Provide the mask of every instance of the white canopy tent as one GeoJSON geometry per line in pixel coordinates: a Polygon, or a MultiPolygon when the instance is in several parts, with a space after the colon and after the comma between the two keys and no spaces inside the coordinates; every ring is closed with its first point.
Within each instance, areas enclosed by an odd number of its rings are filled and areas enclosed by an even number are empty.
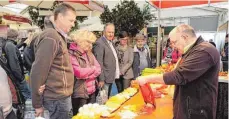
{"type": "Polygon", "coordinates": [[[11,28],[19,30],[20,29],[35,29],[39,27],[35,26],[32,26],[31,23],[30,19],[20,14],[15,12],[3,7],[0,7],[0,16],[2,17],[2,21],[3,21],[2,25],[9,25],[10,27],[11,28]]]}
{"type": "Polygon", "coordinates": [[[88,19],[83,22],[79,24],[80,29],[82,29],[92,31],[103,31],[104,26],[101,22],[99,17],[89,17],[88,19]]]}
{"type": "Polygon", "coordinates": [[[103,31],[104,27],[104,25],[99,22],[92,24],[88,26],[82,27],[79,28],[83,30],[96,31],[103,31]]]}
{"type": "MultiPolygon", "coordinates": [[[[224,17],[224,19],[221,18],[222,22],[224,22],[228,20],[228,18],[224,16],[227,15],[228,10],[224,8],[206,7],[186,7],[188,8],[180,7],[182,8],[177,8],[163,9],[161,10],[160,19],[160,24],[163,26],[175,26],[182,23],[189,24],[189,22],[188,18],[198,17],[215,16],[224,17]]],[[[157,27],[158,25],[157,17],[149,24],[153,27],[157,27]]],[[[152,13],[155,15],[153,16],[158,16],[158,12],[156,10],[152,10],[152,13]]],[[[219,24],[220,26],[220,23],[219,24]]]]}
{"type": "MultiPolygon", "coordinates": [[[[20,4],[24,4],[29,6],[33,6],[39,8],[38,10],[40,16],[44,16],[52,14],[51,10],[51,6],[52,8],[54,2],[57,1],[61,2],[61,1],[70,5],[76,9],[77,15],[78,16],[97,16],[101,14],[104,10],[103,4],[101,2],[94,0],[3,0],[5,1],[0,1],[0,5],[2,6],[7,5],[20,4]]],[[[27,9],[26,9],[22,11],[22,14],[25,14],[27,11],[27,9]]]]}
{"type": "MultiPolygon", "coordinates": [[[[182,1],[169,1],[157,0],[159,1],[152,0],[148,0],[148,3],[152,5],[154,10],[155,11],[152,11],[156,17],[155,16],[155,21],[157,22],[151,23],[158,27],[158,33],[157,52],[157,66],[161,65],[160,64],[161,54],[161,46],[163,39],[161,39],[161,23],[163,23],[165,27],[166,26],[175,26],[179,24],[182,24],[182,22],[180,22],[176,23],[174,19],[177,18],[184,18],[196,16],[204,16],[203,14],[205,14],[205,16],[217,15],[221,18],[220,13],[223,14],[228,13],[228,8],[226,9],[227,8],[219,8],[219,6],[212,6],[215,4],[219,4],[219,3],[213,3],[214,2],[218,2],[225,1],[225,2],[220,3],[221,4],[225,5],[228,7],[228,3],[226,0],[221,0],[217,1],[211,0],[206,1],[202,0],[198,1],[188,1],[190,2],[182,1]],[[167,23],[164,23],[161,21],[163,20],[167,20],[167,23]],[[165,25],[167,24],[172,24],[170,25],[165,25]],[[187,11],[183,10],[186,9],[187,11]],[[202,10],[202,12],[199,11],[202,10]],[[191,3],[193,2],[194,4],[191,3]]],[[[186,19],[186,24],[190,24],[188,22],[186,19]]]]}

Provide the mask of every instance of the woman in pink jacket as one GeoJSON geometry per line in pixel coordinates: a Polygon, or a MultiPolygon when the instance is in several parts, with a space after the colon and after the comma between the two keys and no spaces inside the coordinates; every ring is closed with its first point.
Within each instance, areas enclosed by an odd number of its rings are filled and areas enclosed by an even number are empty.
{"type": "Polygon", "coordinates": [[[95,93],[96,89],[96,77],[100,75],[101,71],[101,68],[91,51],[92,49],[92,45],[96,40],[96,36],[91,32],[84,30],[79,30],[74,32],[70,35],[74,43],[70,44],[69,52],[74,72],[75,80],[75,82],[72,96],[72,100],[73,114],[75,115],[78,113],[78,109],[84,105],[84,104],[91,103],[95,103],[95,99],[96,97],[95,93]]]}

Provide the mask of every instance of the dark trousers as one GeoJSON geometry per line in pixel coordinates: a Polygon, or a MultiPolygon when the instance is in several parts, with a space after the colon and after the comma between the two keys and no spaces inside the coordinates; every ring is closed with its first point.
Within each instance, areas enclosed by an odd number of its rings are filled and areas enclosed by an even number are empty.
{"type": "Polygon", "coordinates": [[[78,112],[79,108],[83,106],[85,104],[91,103],[95,103],[96,101],[96,94],[94,93],[88,96],[90,97],[88,99],[82,98],[72,98],[72,105],[73,111],[73,115],[76,115],[78,112]]]}
{"type": "Polygon", "coordinates": [[[122,92],[122,91],[130,86],[130,84],[131,80],[129,79],[124,79],[123,76],[120,76],[120,78],[115,80],[116,85],[118,90],[118,93],[122,92]]]}
{"type": "Polygon", "coordinates": [[[13,110],[7,115],[6,119],[17,119],[16,115],[13,110]]]}
{"type": "Polygon", "coordinates": [[[69,97],[66,98],[58,100],[48,100],[44,99],[43,106],[44,104],[45,110],[46,108],[49,112],[50,119],[70,119],[71,117],[70,118],[71,114],[71,107],[72,109],[71,105],[72,107],[71,102],[71,98],[69,97]]]}
{"type": "Polygon", "coordinates": [[[228,71],[228,61],[222,61],[223,63],[223,71],[228,71]]]}
{"type": "Polygon", "coordinates": [[[104,86],[105,91],[106,90],[108,94],[108,99],[110,96],[112,87],[112,83],[105,83],[104,86]]]}

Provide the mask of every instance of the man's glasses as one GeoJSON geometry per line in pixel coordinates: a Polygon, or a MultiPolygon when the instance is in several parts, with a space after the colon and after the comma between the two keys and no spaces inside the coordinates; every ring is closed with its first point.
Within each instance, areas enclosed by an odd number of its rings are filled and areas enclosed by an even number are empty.
{"type": "Polygon", "coordinates": [[[178,41],[178,40],[174,41],[170,41],[170,42],[172,45],[176,45],[178,41]]]}

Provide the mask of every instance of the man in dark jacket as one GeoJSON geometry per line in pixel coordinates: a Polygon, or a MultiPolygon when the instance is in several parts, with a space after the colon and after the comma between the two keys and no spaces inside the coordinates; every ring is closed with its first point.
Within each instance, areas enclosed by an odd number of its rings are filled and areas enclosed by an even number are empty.
{"type": "Polygon", "coordinates": [[[35,60],[32,65],[31,73],[30,78],[31,78],[32,96],[32,103],[34,108],[36,112],[36,116],[41,116],[45,107],[49,111],[50,119],[70,119],[69,114],[71,110],[71,100],[70,96],[72,95],[74,82],[74,78],[72,65],[69,60],[70,58],[68,53],[67,44],[67,34],[74,25],[75,20],[76,16],[76,13],[74,8],[68,4],[63,3],[56,7],[54,11],[54,19],[53,24],[54,28],[48,28],[41,32],[35,41],[34,51],[35,53],[35,60]],[[39,89],[41,85],[45,85],[45,89],[43,93],[42,98],[39,93],[39,89]]]}
{"type": "Polygon", "coordinates": [[[178,61],[177,66],[173,71],[160,75],[153,75],[138,77],[136,81],[142,85],[147,82],[158,83],[170,85],[175,85],[174,99],[173,105],[174,105],[173,109],[174,119],[215,119],[216,117],[217,98],[218,86],[218,74],[220,67],[220,56],[218,52],[214,46],[209,43],[204,41],[201,37],[197,38],[195,33],[192,27],[188,25],[182,25],[178,26],[171,31],[169,35],[172,44],[182,53],[183,53],[182,58],[178,61]]]}
{"type": "Polygon", "coordinates": [[[18,32],[16,30],[10,29],[7,32],[7,40],[4,48],[4,52],[5,52],[8,63],[9,69],[10,67],[11,72],[15,78],[16,80],[15,84],[16,83],[19,89],[22,93],[22,96],[23,94],[25,100],[27,99],[31,99],[31,93],[29,89],[28,85],[24,78],[25,78],[24,75],[23,63],[20,52],[16,45],[17,45],[16,41],[18,34],[18,32]]]}

